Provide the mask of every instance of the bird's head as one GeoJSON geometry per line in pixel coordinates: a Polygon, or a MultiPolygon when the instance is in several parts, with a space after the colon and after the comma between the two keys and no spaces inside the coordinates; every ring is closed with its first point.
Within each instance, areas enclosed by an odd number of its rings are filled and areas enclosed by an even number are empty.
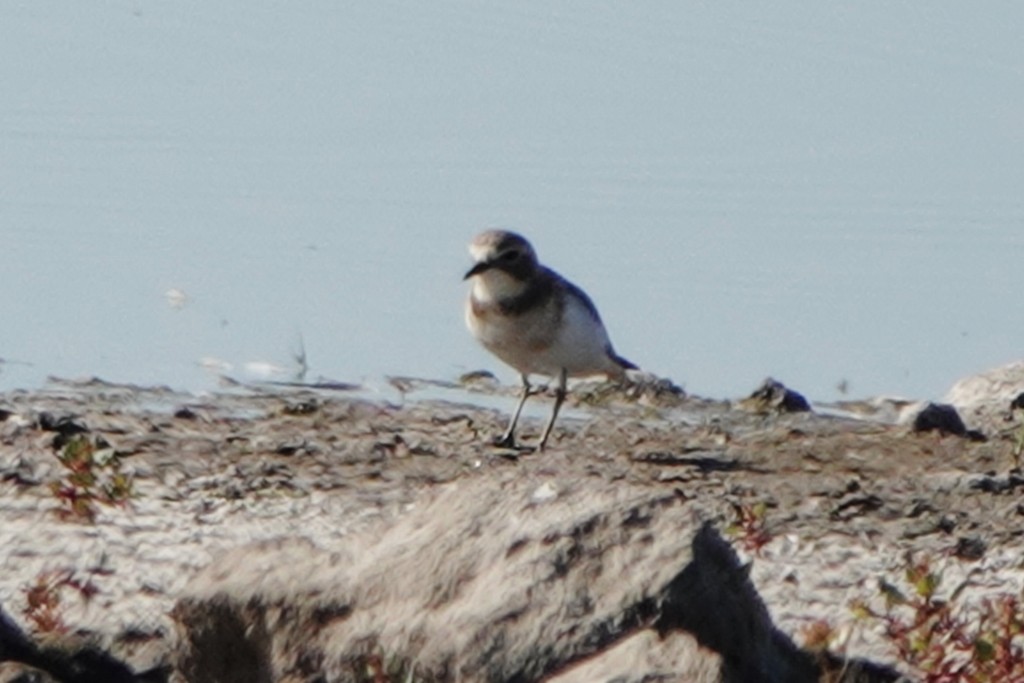
{"type": "Polygon", "coordinates": [[[518,282],[524,282],[534,275],[538,268],[537,257],[530,243],[518,233],[500,230],[488,230],[478,235],[470,244],[469,251],[475,262],[463,278],[467,279],[482,276],[488,279],[509,278],[518,282]]]}

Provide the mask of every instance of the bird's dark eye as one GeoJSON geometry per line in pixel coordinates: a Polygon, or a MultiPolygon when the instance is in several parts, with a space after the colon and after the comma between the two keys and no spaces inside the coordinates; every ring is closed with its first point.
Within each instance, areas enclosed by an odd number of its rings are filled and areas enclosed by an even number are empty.
{"type": "Polygon", "coordinates": [[[510,263],[518,260],[521,255],[519,251],[515,250],[505,252],[501,257],[501,260],[510,263]]]}

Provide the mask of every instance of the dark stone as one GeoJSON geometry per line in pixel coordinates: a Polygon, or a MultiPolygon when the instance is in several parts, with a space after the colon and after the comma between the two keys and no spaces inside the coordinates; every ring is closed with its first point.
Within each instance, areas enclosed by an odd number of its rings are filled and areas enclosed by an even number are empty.
{"type": "Polygon", "coordinates": [[[915,499],[906,514],[907,518],[916,518],[925,513],[933,513],[938,511],[930,501],[922,499],[915,499]]]}
{"type": "Polygon", "coordinates": [[[1000,477],[994,473],[990,473],[976,479],[970,483],[970,488],[974,490],[979,490],[986,493],[1000,494],[1014,491],[1017,487],[1024,487],[1024,477],[1019,470],[1012,470],[1004,477],[1000,477]]]}
{"type": "Polygon", "coordinates": [[[1011,412],[1014,410],[1024,408],[1024,391],[1015,397],[1011,402],[1010,407],[1011,412]]]}
{"type": "Polygon", "coordinates": [[[168,680],[170,669],[162,668],[137,675],[126,665],[109,654],[89,645],[65,648],[54,646],[41,647],[28,638],[1,607],[0,610],[0,661],[9,661],[27,665],[44,672],[63,683],[161,683],[168,680]]]}
{"type": "Polygon", "coordinates": [[[747,469],[741,466],[738,460],[730,458],[723,458],[721,453],[710,451],[705,451],[687,454],[682,454],[660,451],[651,452],[638,454],[631,458],[634,462],[642,462],[654,465],[669,466],[681,466],[694,467],[704,473],[720,471],[725,472],[747,469]]]}
{"type": "Polygon", "coordinates": [[[929,403],[918,413],[914,420],[913,427],[913,432],[920,432],[937,431],[943,434],[950,434],[963,437],[968,435],[966,427],[956,409],[953,405],[929,403]]]}
{"type": "Polygon", "coordinates": [[[37,419],[39,429],[43,431],[55,432],[61,437],[65,439],[78,434],[87,433],[89,430],[85,425],[75,420],[75,417],[71,415],[58,415],[48,412],[40,412],[37,419]]]}
{"type": "Polygon", "coordinates": [[[803,395],[788,388],[783,384],[771,378],[767,378],[758,389],[753,392],[747,400],[776,411],[788,413],[799,412],[810,412],[811,408],[809,403],[803,395]]]}
{"type": "Polygon", "coordinates": [[[946,514],[941,517],[937,524],[937,528],[947,534],[951,533],[956,527],[958,523],[957,519],[952,515],[946,514]]]}
{"type": "Polygon", "coordinates": [[[304,416],[314,414],[320,410],[321,406],[319,401],[315,399],[308,399],[310,400],[298,401],[287,405],[281,410],[285,415],[298,416],[304,416]]]}
{"type": "Polygon", "coordinates": [[[830,519],[846,521],[863,515],[867,513],[881,508],[884,504],[882,499],[875,495],[865,495],[851,498],[844,501],[837,506],[830,514],[830,519]]]}
{"type": "Polygon", "coordinates": [[[987,549],[987,544],[980,536],[974,535],[973,536],[961,537],[958,541],[953,554],[960,559],[969,560],[978,560],[983,557],[987,549]]]}

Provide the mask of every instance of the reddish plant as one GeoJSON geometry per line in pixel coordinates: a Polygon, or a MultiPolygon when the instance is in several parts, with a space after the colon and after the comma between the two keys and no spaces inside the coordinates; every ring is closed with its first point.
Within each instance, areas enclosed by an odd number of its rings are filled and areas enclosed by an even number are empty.
{"type": "Polygon", "coordinates": [[[63,445],[57,457],[66,470],[60,479],[50,483],[50,489],[61,504],[60,516],[94,522],[98,511],[97,504],[114,505],[124,505],[133,496],[133,479],[121,470],[120,456],[111,449],[100,448],[90,439],[84,435],[78,435],[63,445]]]}
{"type": "Polygon", "coordinates": [[[1005,681],[1024,681],[1024,606],[1019,596],[1004,594],[984,599],[972,608],[961,606],[959,598],[967,583],[958,586],[946,600],[937,597],[942,575],[933,570],[928,559],[916,561],[909,557],[904,578],[910,589],[909,595],[884,579],[879,585],[886,604],[884,611],[875,611],[862,601],[852,606],[859,616],[879,620],[899,659],[917,673],[925,683],[997,683],[1005,681]]]}
{"type": "Polygon", "coordinates": [[[736,518],[725,531],[731,536],[737,539],[745,551],[760,557],[762,548],[772,540],[773,536],[767,528],[766,522],[767,504],[760,502],[753,505],[745,504],[733,504],[733,508],[736,518]]]}
{"type": "Polygon", "coordinates": [[[65,634],[69,629],[63,617],[62,594],[66,588],[75,591],[83,601],[88,602],[100,591],[90,579],[82,580],[77,578],[71,569],[45,571],[37,575],[34,582],[23,590],[26,603],[23,613],[35,634],[65,634]]]}

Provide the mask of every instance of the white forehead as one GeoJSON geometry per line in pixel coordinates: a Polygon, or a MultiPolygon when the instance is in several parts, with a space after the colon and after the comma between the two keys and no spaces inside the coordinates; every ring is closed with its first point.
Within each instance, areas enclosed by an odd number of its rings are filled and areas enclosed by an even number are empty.
{"type": "Polygon", "coordinates": [[[479,262],[487,260],[493,253],[496,245],[492,243],[488,244],[484,244],[474,240],[469,246],[469,251],[471,256],[474,261],[479,262]]]}

